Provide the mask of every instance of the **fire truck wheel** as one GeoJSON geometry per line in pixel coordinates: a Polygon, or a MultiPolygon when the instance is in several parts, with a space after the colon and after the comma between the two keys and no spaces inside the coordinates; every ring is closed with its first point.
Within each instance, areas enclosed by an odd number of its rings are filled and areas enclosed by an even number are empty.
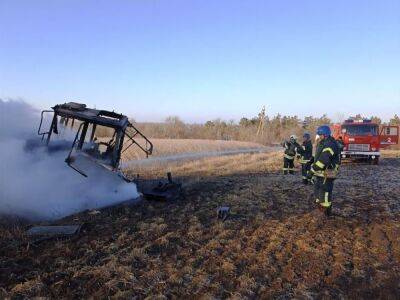
{"type": "Polygon", "coordinates": [[[374,165],[378,165],[379,163],[379,157],[374,158],[376,159],[372,159],[371,163],[374,165]]]}

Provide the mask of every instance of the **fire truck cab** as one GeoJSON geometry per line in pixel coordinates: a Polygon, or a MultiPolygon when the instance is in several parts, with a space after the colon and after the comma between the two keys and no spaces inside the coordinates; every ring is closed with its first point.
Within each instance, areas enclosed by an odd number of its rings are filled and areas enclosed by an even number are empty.
{"type": "Polygon", "coordinates": [[[353,119],[349,119],[341,124],[335,124],[333,127],[333,135],[335,139],[342,139],[344,147],[341,153],[342,159],[352,158],[359,159],[366,159],[375,164],[379,163],[379,158],[381,154],[380,150],[391,145],[394,145],[398,144],[399,138],[399,126],[389,126],[391,125],[379,126],[378,124],[366,119],[361,120],[353,119]]]}

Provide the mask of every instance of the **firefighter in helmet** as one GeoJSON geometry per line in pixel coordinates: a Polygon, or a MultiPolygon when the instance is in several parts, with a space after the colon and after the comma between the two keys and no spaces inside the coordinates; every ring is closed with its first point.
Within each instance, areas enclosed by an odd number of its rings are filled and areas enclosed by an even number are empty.
{"type": "Polygon", "coordinates": [[[313,155],[312,157],[313,148],[311,140],[311,137],[309,133],[304,133],[303,138],[303,142],[301,147],[296,150],[299,154],[300,161],[299,161],[302,167],[302,180],[304,184],[308,184],[309,183],[309,179],[307,177],[309,172],[311,168],[311,165],[313,161],[313,155]]]}
{"type": "Polygon", "coordinates": [[[300,149],[300,145],[297,142],[297,138],[295,135],[291,135],[289,141],[284,141],[282,145],[285,149],[284,154],[283,168],[283,172],[285,175],[289,173],[290,174],[294,174],[294,160],[296,156],[296,152],[299,147],[300,149]]]}
{"type": "Polygon", "coordinates": [[[343,138],[344,137],[340,136],[339,137],[337,140],[338,145],[339,149],[339,164],[341,164],[341,154],[344,149],[345,145],[344,144],[343,138]]]}
{"type": "Polygon", "coordinates": [[[331,131],[328,125],[324,125],[317,128],[317,140],[319,140],[316,149],[315,157],[308,177],[309,179],[313,178],[314,184],[314,194],[316,203],[323,209],[326,215],[330,216],[332,212],[332,194],[334,182],[338,172],[339,164],[339,147],[335,139],[331,135],[331,131]]]}

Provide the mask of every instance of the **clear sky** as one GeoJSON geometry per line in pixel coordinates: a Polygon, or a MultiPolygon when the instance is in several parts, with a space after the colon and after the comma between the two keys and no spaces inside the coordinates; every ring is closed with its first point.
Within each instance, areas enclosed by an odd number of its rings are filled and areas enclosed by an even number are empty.
{"type": "Polygon", "coordinates": [[[0,0],[0,98],[22,98],[42,109],[67,100],[83,101],[98,108],[114,109],[126,113],[138,120],[161,120],[169,115],[177,115],[188,121],[198,122],[218,117],[230,119],[256,115],[263,105],[267,105],[267,114],[318,115],[325,113],[333,117],[335,113],[377,115],[386,119],[396,113],[400,114],[400,0],[333,0],[329,1],[313,0],[261,0],[257,1],[243,0],[141,0],[110,1],[88,0],[0,0]]]}

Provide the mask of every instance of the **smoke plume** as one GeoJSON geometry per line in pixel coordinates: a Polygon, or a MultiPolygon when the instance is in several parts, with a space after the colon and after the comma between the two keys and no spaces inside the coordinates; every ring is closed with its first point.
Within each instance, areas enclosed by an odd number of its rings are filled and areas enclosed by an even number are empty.
{"type": "MultiPolygon", "coordinates": [[[[21,101],[5,101],[0,99],[0,215],[15,215],[34,220],[51,220],[60,218],[83,210],[103,207],[138,197],[136,186],[132,183],[126,183],[113,173],[97,170],[88,176],[84,177],[70,168],[65,162],[68,152],[67,150],[49,153],[42,143],[37,134],[37,130],[40,119],[40,112],[36,110],[26,103],[21,101]],[[41,146],[31,150],[26,149],[27,140],[36,139],[35,143],[41,146]]],[[[64,136],[69,137],[67,132],[64,136]]]]}

